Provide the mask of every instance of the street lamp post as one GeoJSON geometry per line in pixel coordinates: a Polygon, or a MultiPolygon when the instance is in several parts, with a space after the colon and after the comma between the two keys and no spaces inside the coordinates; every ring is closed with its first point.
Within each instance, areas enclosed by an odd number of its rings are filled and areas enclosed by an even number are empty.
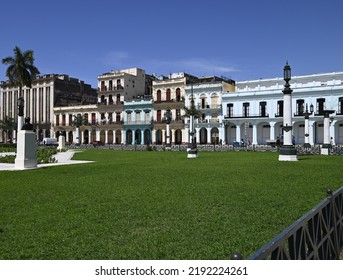
{"type": "Polygon", "coordinates": [[[305,122],[305,126],[304,130],[305,134],[304,133],[305,139],[304,144],[304,148],[311,148],[311,144],[309,142],[309,116],[312,115],[312,114],[314,110],[313,104],[310,105],[310,113],[308,110],[308,104],[306,104],[306,111],[304,112],[305,122]]]}
{"type": "Polygon", "coordinates": [[[292,90],[290,87],[289,81],[291,80],[291,68],[288,64],[288,61],[284,67],[284,76],[285,84],[283,92],[284,96],[284,103],[283,107],[284,111],[283,124],[283,144],[280,149],[279,161],[297,161],[297,157],[296,150],[292,142],[292,97],[291,99],[292,90]]]}
{"type": "Polygon", "coordinates": [[[172,117],[172,114],[170,109],[167,109],[164,115],[163,122],[166,123],[166,149],[171,149],[170,129],[170,125],[172,117]]]}
{"type": "Polygon", "coordinates": [[[194,122],[196,110],[195,108],[193,94],[193,84],[190,86],[192,87],[192,91],[190,108],[190,112],[189,116],[190,120],[189,129],[190,133],[190,144],[188,149],[187,150],[187,158],[197,158],[198,156],[198,152],[196,143],[195,130],[195,126],[194,122]]]}
{"type": "Polygon", "coordinates": [[[332,147],[330,136],[330,114],[334,113],[336,111],[332,110],[323,110],[324,116],[324,139],[321,151],[322,156],[323,155],[329,155],[332,147]]]}

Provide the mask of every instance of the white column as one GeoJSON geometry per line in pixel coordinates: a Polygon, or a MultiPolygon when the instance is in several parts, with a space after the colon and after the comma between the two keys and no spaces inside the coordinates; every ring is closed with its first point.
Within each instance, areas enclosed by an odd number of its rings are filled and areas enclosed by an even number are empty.
{"type": "Polygon", "coordinates": [[[196,135],[196,139],[197,143],[200,143],[200,129],[198,128],[199,129],[195,129],[196,135]]]}
{"type": "Polygon", "coordinates": [[[108,131],[106,128],[105,133],[105,143],[103,144],[107,144],[108,142],[108,131]]]}
{"type": "MultiPolygon", "coordinates": [[[[291,95],[289,94],[284,94],[284,111],[283,124],[284,128],[287,127],[292,126],[292,114],[291,95]]],[[[283,141],[284,145],[292,145],[292,130],[286,130],[288,129],[284,130],[284,137],[283,141]]]]}
{"type": "Polygon", "coordinates": [[[275,122],[269,122],[270,126],[270,140],[275,140],[275,122]]]}
{"type": "Polygon", "coordinates": [[[330,139],[330,143],[333,145],[335,145],[335,126],[337,121],[335,120],[331,123],[330,128],[330,136],[331,134],[330,139]],[[331,138],[332,136],[332,140],[331,138]]]}
{"type": "Polygon", "coordinates": [[[258,144],[257,141],[257,125],[255,124],[253,124],[253,136],[252,143],[253,145],[257,145],[258,144]]]}
{"type": "Polygon", "coordinates": [[[207,144],[211,144],[211,128],[206,128],[207,132],[207,144]]]}
{"type": "Polygon", "coordinates": [[[236,141],[240,143],[241,139],[241,126],[242,125],[238,124],[236,126],[236,141]]]}
{"type": "Polygon", "coordinates": [[[313,129],[314,121],[309,121],[309,136],[308,140],[309,138],[309,143],[310,145],[314,145],[314,136],[313,129]]]}

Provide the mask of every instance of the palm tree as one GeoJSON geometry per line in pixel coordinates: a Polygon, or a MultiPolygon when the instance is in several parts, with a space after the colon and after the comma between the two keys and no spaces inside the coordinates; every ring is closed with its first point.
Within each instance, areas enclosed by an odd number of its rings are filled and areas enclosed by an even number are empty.
{"type": "Polygon", "coordinates": [[[201,117],[201,111],[197,109],[196,108],[195,104],[194,103],[194,99],[192,94],[191,98],[190,105],[189,109],[188,107],[184,107],[185,113],[183,117],[188,117],[188,118],[192,116],[195,118],[193,119],[197,119],[201,117]]]}
{"type": "MultiPolygon", "coordinates": [[[[34,66],[34,60],[33,51],[31,50],[26,51],[22,52],[20,48],[17,45],[14,49],[14,56],[12,57],[10,56],[2,59],[2,64],[9,65],[6,71],[6,75],[9,79],[10,85],[14,87],[19,87],[19,97],[22,97],[22,88],[25,86],[31,88],[32,84],[32,80],[40,73],[38,69],[34,66]]],[[[22,129],[20,128],[18,120],[18,130],[22,129]]]]}
{"type": "Polygon", "coordinates": [[[31,88],[32,80],[40,73],[37,67],[34,66],[34,62],[33,51],[31,50],[26,51],[22,52],[20,48],[17,45],[14,49],[14,56],[12,57],[10,56],[2,59],[2,64],[9,65],[6,71],[6,75],[9,79],[10,85],[19,87],[19,96],[23,95],[22,94],[22,87],[26,86],[31,88]]]}
{"type": "Polygon", "coordinates": [[[13,130],[14,123],[14,119],[10,117],[6,116],[3,120],[0,120],[0,128],[5,134],[5,141],[3,142],[7,143],[8,139],[12,138],[11,137],[7,137],[11,135],[11,131],[13,130]]]}
{"type": "Polygon", "coordinates": [[[72,126],[75,126],[76,128],[76,144],[79,145],[80,143],[80,126],[84,125],[87,122],[84,117],[80,114],[76,115],[74,115],[74,120],[72,122],[72,126]]]}

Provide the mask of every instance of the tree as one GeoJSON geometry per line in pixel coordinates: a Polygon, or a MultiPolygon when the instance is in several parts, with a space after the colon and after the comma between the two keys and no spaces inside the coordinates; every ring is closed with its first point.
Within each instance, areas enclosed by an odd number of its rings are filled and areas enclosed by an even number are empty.
{"type": "Polygon", "coordinates": [[[13,130],[14,124],[14,119],[10,117],[6,116],[3,120],[0,120],[0,128],[5,134],[5,143],[7,143],[8,139],[12,138],[7,136],[11,136],[11,131],[13,130]]]}
{"type": "Polygon", "coordinates": [[[185,113],[183,116],[185,119],[185,117],[189,118],[190,116],[194,116],[194,119],[197,119],[201,117],[201,111],[196,109],[196,107],[194,103],[194,100],[193,95],[190,102],[190,107],[188,108],[189,107],[184,107],[185,113]]]}
{"type": "Polygon", "coordinates": [[[20,48],[16,46],[13,51],[15,52],[13,57],[10,56],[2,59],[2,64],[9,65],[6,71],[6,75],[9,79],[10,85],[19,87],[19,96],[23,95],[22,94],[22,87],[26,86],[31,88],[32,80],[40,73],[37,67],[34,66],[34,60],[33,51],[31,50],[26,51],[22,52],[20,48]]]}
{"type": "Polygon", "coordinates": [[[79,145],[80,143],[80,126],[81,126],[87,123],[87,119],[86,121],[83,115],[79,114],[78,115],[74,115],[74,118],[71,125],[76,127],[76,144],[79,145]]]}

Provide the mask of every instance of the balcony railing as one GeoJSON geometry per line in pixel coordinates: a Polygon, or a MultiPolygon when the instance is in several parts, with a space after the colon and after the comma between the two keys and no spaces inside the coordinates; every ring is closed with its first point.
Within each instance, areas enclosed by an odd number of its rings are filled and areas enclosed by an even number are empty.
{"type": "Polygon", "coordinates": [[[124,125],[150,125],[151,123],[151,121],[149,120],[137,120],[135,121],[124,121],[124,125]]]}
{"type": "Polygon", "coordinates": [[[225,119],[236,118],[268,118],[269,116],[269,114],[259,115],[261,114],[235,114],[231,115],[227,115],[226,114],[225,119]]]}
{"type": "Polygon", "coordinates": [[[98,87],[98,91],[103,92],[110,92],[121,91],[125,88],[123,86],[119,85],[115,87],[114,85],[113,87],[101,86],[99,89],[98,87]]]}
{"type": "Polygon", "coordinates": [[[203,110],[221,110],[222,108],[222,106],[220,105],[210,105],[202,106],[199,105],[198,104],[197,109],[202,111],[203,110]]]}

